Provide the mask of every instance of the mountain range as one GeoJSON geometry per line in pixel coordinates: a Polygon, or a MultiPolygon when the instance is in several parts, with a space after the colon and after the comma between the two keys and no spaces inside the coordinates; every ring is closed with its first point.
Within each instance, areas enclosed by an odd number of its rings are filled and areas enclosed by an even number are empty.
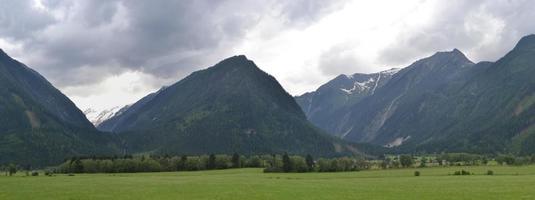
{"type": "Polygon", "coordinates": [[[394,153],[435,152],[458,152],[535,154],[535,59],[535,34],[522,38],[510,52],[495,62],[472,62],[459,50],[440,52],[417,61],[402,69],[393,69],[371,74],[340,75],[312,92],[293,97],[286,92],[274,77],[261,70],[255,63],[244,56],[232,56],[213,66],[193,73],[181,80],[144,97],[132,105],[110,109],[100,113],[89,110],[82,112],[64,95],[37,72],[0,51],[0,165],[10,162],[38,166],[55,164],[70,156],[111,155],[124,153],[187,154],[229,153],[254,154],[286,153],[331,156],[377,153],[384,146],[394,153]]]}
{"type": "Polygon", "coordinates": [[[463,53],[456,49],[448,52],[439,52],[429,57],[417,61],[394,74],[370,92],[359,90],[361,95],[353,101],[343,101],[344,95],[350,100],[354,94],[347,92],[353,80],[359,87],[365,82],[372,82],[369,76],[363,75],[361,79],[351,80],[344,76],[340,76],[322,86],[316,91],[295,97],[311,122],[329,133],[349,141],[370,143],[392,148],[399,152],[471,152],[486,153],[509,152],[524,154],[535,153],[535,105],[535,35],[529,35],[520,40],[514,49],[496,62],[488,62],[472,63],[463,53]],[[349,83],[340,84],[347,79],[349,83]]]}
{"type": "Polygon", "coordinates": [[[380,88],[391,79],[393,75],[399,71],[400,69],[393,68],[393,69],[371,74],[364,74],[358,73],[351,75],[340,75],[323,85],[319,87],[316,91],[303,94],[303,95],[295,97],[296,101],[301,107],[311,122],[336,136],[343,138],[345,137],[344,133],[336,132],[337,124],[332,121],[341,121],[345,114],[354,105],[358,103],[366,97],[374,94],[376,90],[380,88]]]}

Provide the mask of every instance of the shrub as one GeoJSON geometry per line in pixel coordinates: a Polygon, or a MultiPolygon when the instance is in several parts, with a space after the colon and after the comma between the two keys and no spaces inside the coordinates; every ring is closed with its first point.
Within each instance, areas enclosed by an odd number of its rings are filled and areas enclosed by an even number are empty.
{"type": "Polygon", "coordinates": [[[487,173],[487,175],[494,175],[494,172],[492,170],[488,170],[487,173]]]}
{"type": "Polygon", "coordinates": [[[39,172],[35,171],[32,171],[31,174],[31,176],[39,176],[39,172]]]}
{"type": "Polygon", "coordinates": [[[503,165],[505,164],[510,165],[514,164],[515,160],[515,157],[511,155],[498,155],[500,156],[496,157],[496,162],[497,160],[498,164],[503,165]]]}
{"type": "Polygon", "coordinates": [[[415,171],[414,174],[414,176],[420,176],[420,172],[419,171],[415,171]]]}
{"type": "Polygon", "coordinates": [[[463,170],[459,171],[455,171],[453,175],[470,175],[472,174],[468,171],[463,170]]]}
{"type": "Polygon", "coordinates": [[[406,168],[407,167],[411,167],[413,165],[414,161],[412,156],[410,155],[402,155],[401,154],[400,159],[401,166],[406,168]]]}
{"type": "Polygon", "coordinates": [[[54,173],[50,170],[45,170],[44,175],[48,176],[52,176],[53,174],[54,173]]]}

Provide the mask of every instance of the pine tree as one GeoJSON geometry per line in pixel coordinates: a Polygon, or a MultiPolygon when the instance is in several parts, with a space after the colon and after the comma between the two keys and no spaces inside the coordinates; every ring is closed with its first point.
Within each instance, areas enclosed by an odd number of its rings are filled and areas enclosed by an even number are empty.
{"type": "Polygon", "coordinates": [[[291,161],[287,153],[286,152],[283,156],[282,161],[283,159],[283,171],[286,172],[291,172],[292,170],[292,166],[291,161]]]}
{"type": "Polygon", "coordinates": [[[9,176],[13,176],[11,175],[16,174],[17,170],[17,166],[15,164],[11,164],[8,166],[9,176]]]}
{"type": "Polygon", "coordinates": [[[231,167],[236,168],[240,168],[241,166],[240,159],[240,155],[238,153],[234,153],[232,157],[232,164],[233,166],[231,167]]]}
{"type": "Polygon", "coordinates": [[[206,167],[208,169],[215,169],[216,165],[216,156],[214,154],[210,154],[209,157],[206,167]]]}
{"type": "Polygon", "coordinates": [[[83,173],[84,167],[80,159],[76,159],[73,164],[74,173],[83,173]]]}
{"type": "Polygon", "coordinates": [[[314,167],[314,163],[315,165],[313,157],[309,154],[306,156],[306,162],[308,169],[308,171],[313,171],[314,167]]]}
{"type": "Polygon", "coordinates": [[[188,159],[187,156],[183,155],[183,157],[182,155],[179,161],[178,160],[177,169],[179,171],[186,170],[186,163],[188,159]]]}

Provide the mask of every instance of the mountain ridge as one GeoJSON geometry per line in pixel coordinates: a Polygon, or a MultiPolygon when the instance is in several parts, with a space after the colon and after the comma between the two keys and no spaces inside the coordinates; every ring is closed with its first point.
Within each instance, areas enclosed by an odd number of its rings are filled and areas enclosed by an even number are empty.
{"type": "Polygon", "coordinates": [[[116,151],[113,136],[99,133],[78,108],[62,93],[37,72],[7,55],[3,50],[0,54],[0,98],[0,116],[10,116],[0,118],[0,156],[0,163],[15,162],[22,164],[38,166],[59,162],[67,157],[81,155],[112,153],[116,151]]]}
{"type": "Polygon", "coordinates": [[[348,149],[345,143],[323,133],[307,121],[305,115],[295,101],[282,87],[275,78],[258,68],[255,63],[242,55],[228,58],[211,67],[194,72],[188,76],[154,95],[148,95],[149,99],[143,100],[136,103],[120,117],[113,119],[120,123],[103,122],[104,126],[114,127],[113,131],[119,134],[126,142],[130,150],[134,152],[159,152],[195,154],[216,153],[229,153],[236,152],[246,154],[277,153],[284,153],[326,155],[333,155],[348,149]],[[128,111],[133,108],[137,110],[128,111]]]}
{"type": "MultiPolygon", "coordinates": [[[[503,57],[495,62],[484,62],[474,63],[457,49],[436,53],[427,58],[421,59],[402,69],[372,95],[366,97],[344,112],[338,114],[326,123],[335,124],[330,132],[354,142],[367,142],[392,148],[399,152],[428,152],[455,151],[481,153],[516,153],[527,154],[535,152],[532,147],[535,143],[535,120],[534,116],[535,83],[532,78],[534,75],[535,35],[529,35],[519,40],[518,44],[503,57]]],[[[321,127],[317,122],[312,122],[321,127]]]]}

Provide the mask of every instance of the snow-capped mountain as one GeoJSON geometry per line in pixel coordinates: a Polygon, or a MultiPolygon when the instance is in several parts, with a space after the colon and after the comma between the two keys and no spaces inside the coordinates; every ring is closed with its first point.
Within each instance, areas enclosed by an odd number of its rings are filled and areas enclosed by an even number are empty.
{"type": "Polygon", "coordinates": [[[87,109],[83,112],[90,121],[92,123],[96,126],[97,126],[108,119],[119,115],[125,111],[127,110],[130,105],[125,105],[127,106],[118,106],[108,109],[99,112],[94,109],[91,108],[87,109]]]}
{"type": "Polygon", "coordinates": [[[387,70],[376,73],[370,74],[361,74],[359,73],[351,75],[342,75],[349,79],[345,82],[353,82],[352,87],[347,89],[343,84],[340,89],[342,91],[351,96],[354,93],[359,93],[368,92],[373,94],[377,87],[386,82],[385,80],[390,80],[391,76],[398,72],[401,68],[393,68],[388,70],[387,70]]]}
{"type": "MultiPolygon", "coordinates": [[[[335,127],[330,127],[336,124],[326,122],[333,117],[339,118],[343,117],[349,107],[359,102],[366,97],[374,94],[377,89],[381,87],[392,78],[392,76],[402,69],[397,68],[392,68],[392,69],[370,74],[357,73],[350,75],[340,75],[323,85],[319,87],[316,91],[307,93],[300,96],[295,97],[296,101],[302,108],[309,120],[324,130],[332,130],[337,128],[335,127]]],[[[337,135],[341,137],[344,135],[337,135]]]]}

